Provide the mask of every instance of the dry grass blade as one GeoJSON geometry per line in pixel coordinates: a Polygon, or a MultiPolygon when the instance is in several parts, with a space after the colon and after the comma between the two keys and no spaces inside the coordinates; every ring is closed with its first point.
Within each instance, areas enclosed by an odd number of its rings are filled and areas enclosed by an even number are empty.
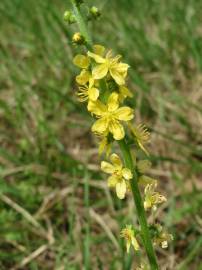
{"type": "Polygon", "coordinates": [[[30,213],[15,202],[12,200],[7,196],[3,194],[0,194],[0,198],[3,202],[7,204],[11,207],[16,211],[22,215],[33,227],[37,229],[37,233],[41,235],[42,236],[50,242],[52,242],[52,237],[50,238],[48,233],[46,231],[41,225],[30,213]]]}
{"type": "Polygon", "coordinates": [[[112,242],[118,251],[120,248],[118,242],[115,237],[108,225],[104,222],[103,218],[98,214],[91,208],[89,212],[92,219],[94,219],[102,228],[106,233],[109,238],[112,242]]]}
{"type": "Polygon", "coordinates": [[[48,249],[49,245],[45,244],[45,245],[40,246],[38,249],[33,252],[28,256],[22,260],[20,264],[12,268],[12,270],[16,270],[21,268],[22,267],[26,266],[28,264],[37,257],[48,249]]]}
{"type": "Polygon", "coordinates": [[[38,174],[45,174],[46,172],[46,168],[44,166],[37,164],[31,164],[29,165],[21,166],[7,169],[2,172],[1,173],[1,177],[6,177],[10,175],[26,171],[30,171],[35,172],[38,174]]]}
{"type": "Polygon", "coordinates": [[[35,215],[35,217],[39,218],[39,217],[43,215],[43,213],[52,207],[53,207],[54,204],[58,203],[58,202],[63,200],[68,194],[72,193],[73,189],[74,188],[68,187],[65,188],[61,190],[57,190],[49,194],[45,197],[41,206],[35,215]]]}
{"type": "Polygon", "coordinates": [[[7,204],[14,209],[19,213],[31,224],[35,227],[39,228],[43,230],[44,230],[41,226],[31,214],[15,202],[8,197],[8,196],[1,194],[0,193],[0,198],[3,202],[7,204]]]}

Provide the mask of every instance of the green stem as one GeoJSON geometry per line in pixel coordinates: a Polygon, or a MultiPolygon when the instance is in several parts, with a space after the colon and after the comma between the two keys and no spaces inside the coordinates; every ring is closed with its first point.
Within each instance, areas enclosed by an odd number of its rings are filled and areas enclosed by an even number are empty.
{"type": "Polygon", "coordinates": [[[137,181],[138,179],[137,174],[134,167],[133,161],[129,147],[126,143],[124,139],[118,142],[121,149],[124,159],[126,167],[128,167],[133,173],[133,178],[131,182],[131,187],[136,207],[138,218],[141,228],[142,235],[145,248],[150,264],[151,270],[158,270],[159,268],[157,262],[156,257],[152,243],[148,226],[147,222],[144,208],[143,203],[137,181]]]}
{"type": "Polygon", "coordinates": [[[85,230],[84,249],[83,254],[84,252],[84,262],[85,270],[89,270],[90,268],[90,218],[89,209],[90,205],[89,198],[89,182],[90,176],[89,176],[87,171],[85,172],[84,193],[84,197],[85,213],[86,217],[85,230]]]}
{"type": "Polygon", "coordinates": [[[76,17],[79,28],[79,29],[81,33],[84,37],[86,42],[86,46],[90,51],[92,47],[92,44],[93,46],[92,40],[88,32],[88,30],[85,22],[80,9],[80,8],[79,4],[78,6],[76,0],[71,0],[71,2],[72,4],[75,17],[76,17]]]}

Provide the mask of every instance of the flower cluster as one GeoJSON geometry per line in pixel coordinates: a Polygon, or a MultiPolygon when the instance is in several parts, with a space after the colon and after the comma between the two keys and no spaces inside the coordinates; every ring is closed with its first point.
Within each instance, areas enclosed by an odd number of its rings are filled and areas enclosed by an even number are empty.
{"type": "MultiPolygon", "coordinates": [[[[135,125],[130,121],[134,118],[134,110],[129,106],[124,105],[125,99],[133,96],[132,92],[126,87],[126,78],[129,65],[121,62],[121,55],[114,56],[111,50],[107,51],[102,45],[94,45],[92,49],[85,54],[76,55],[73,60],[74,64],[81,69],[80,74],[75,78],[78,85],[77,95],[79,102],[87,102],[87,109],[95,119],[91,129],[94,134],[100,138],[99,149],[100,154],[105,152],[110,161],[101,161],[101,170],[110,175],[108,178],[108,187],[115,189],[118,199],[124,199],[127,193],[131,192],[131,182],[133,177],[133,173],[129,168],[125,167],[120,157],[115,153],[110,154],[113,141],[119,141],[124,139],[126,133],[133,141],[135,145],[147,155],[148,155],[145,145],[150,140],[150,133],[143,124],[135,125]]],[[[144,203],[145,210],[156,210],[158,205],[166,201],[165,197],[156,191],[158,181],[146,175],[151,167],[151,162],[147,159],[143,160],[136,160],[136,164],[135,168],[138,176],[138,186],[143,189],[144,203]]],[[[132,225],[127,225],[121,232],[121,236],[126,240],[127,253],[132,245],[136,251],[140,249],[140,244],[135,236],[139,236],[132,227],[132,225]]],[[[167,242],[172,238],[162,232],[153,238],[153,243],[165,247],[167,242]]]]}
{"type": "Polygon", "coordinates": [[[121,55],[113,57],[111,49],[108,53],[102,45],[93,45],[93,52],[88,51],[86,55],[79,55],[75,56],[73,61],[75,65],[82,69],[80,73],[76,78],[76,81],[79,85],[77,95],[80,102],[87,102],[87,108],[89,112],[97,118],[92,127],[92,132],[101,137],[103,137],[101,143],[105,142],[102,148],[103,152],[106,147],[110,139],[111,134],[114,140],[122,140],[125,135],[125,127],[134,117],[134,110],[128,106],[124,106],[122,105],[126,97],[132,97],[131,91],[125,86],[125,82],[127,71],[129,66],[127,64],[120,62],[121,55]]]}

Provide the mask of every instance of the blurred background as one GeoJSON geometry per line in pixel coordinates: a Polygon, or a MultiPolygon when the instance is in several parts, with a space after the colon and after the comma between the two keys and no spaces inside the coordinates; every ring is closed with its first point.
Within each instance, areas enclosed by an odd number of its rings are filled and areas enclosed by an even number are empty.
{"type": "MultiPolygon", "coordinates": [[[[77,28],[63,23],[63,13],[70,5],[69,1],[59,0],[37,0],[0,0],[0,7],[0,178],[0,269],[46,270],[103,269],[132,269],[129,256],[124,255],[123,244],[119,236],[119,227],[128,222],[136,222],[132,201],[130,197],[121,203],[107,187],[105,176],[100,173],[96,139],[89,133],[92,121],[84,106],[76,101],[74,79],[78,71],[72,64],[72,58],[79,49],[71,45],[71,36],[77,28]]],[[[135,97],[131,104],[136,109],[136,123],[144,122],[151,131],[150,158],[153,163],[151,175],[159,180],[161,192],[169,199],[156,213],[157,219],[174,235],[174,240],[167,250],[157,249],[158,258],[162,269],[182,270],[187,269],[198,270],[202,269],[202,139],[202,0],[132,0],[100,1],[87,1],[101,10],[102,17],[90,26],[95,43],[100,43],[123,55],[123,61],[130,64],[128,84],[135,97]]]]}

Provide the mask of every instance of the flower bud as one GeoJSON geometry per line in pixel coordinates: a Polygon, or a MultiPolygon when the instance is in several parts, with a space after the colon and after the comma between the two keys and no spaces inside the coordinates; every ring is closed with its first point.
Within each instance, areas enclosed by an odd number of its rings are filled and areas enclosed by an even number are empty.
{"type": "Polygon", "coordinates": [[[85,39],[81,34],[80,32],[76,32],[73,36],[72,38],[72,42],[75,44],[79,45],[83,45],[85,43],[85,39]]]}
{"type": "Polygon", "coordinates": [[[94,6],[90,8],[90,13],[92,17],[96,19],[96,18],[100,17],[101,14],[97,7],[94,6]]]}
{"type": "Polygon", "coordinates": [[[71,24],[76,22],[76,18],[73,14],[72,12],[67,10],[67,12],[66,10],[63,16],[64,21],[69,22],[67,23],[71,24]]]}

